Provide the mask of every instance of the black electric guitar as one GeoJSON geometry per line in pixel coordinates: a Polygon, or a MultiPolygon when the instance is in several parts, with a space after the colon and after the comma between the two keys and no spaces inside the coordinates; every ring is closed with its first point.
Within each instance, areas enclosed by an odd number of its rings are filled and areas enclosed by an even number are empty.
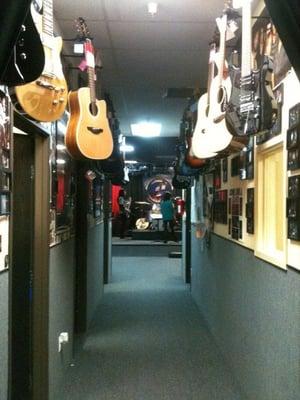
{"type": "Polygon", "coordinates": [[[251,20],[251,0],[244,0],[242,8],[242,64],[240,69],[232,64],[229,68],[232,85],[232,90],[230,99],[226,109],[226,115],[225,115],[227,126],[233,136],[242,136],[254,134],[271,129],[274,122],[274,117],[277,113],[277,105],[271,87],[271,76],[273,69],[273,63],[271,58],[267,56],[264,57],[263,65],[257,70],[252,69],[251,35],[252,31],[251,20]]]}
{"type": "Polygon", "coordinates": [[[1,29],[5,30],[5,24],[9,21],[17,21],[16,25],[10,24],[9,30],[14,29],[14,32],[5,32],[8,36],[12,36],[10,43],[12,50],[1,75],[0,82],[8,86],[15,86],[25,84],[35,80],[39,77],[44,67],[45,57],[43,48],[40,37],[32,17],[32,13],[39,12],[42,6],[37,0],[33,0],[30,7],[25,8],[25,4],[31,3],[18,0],[19,6],[11,4],[16,2],[6,2],[6,21],[1,25],[1,29]]]}

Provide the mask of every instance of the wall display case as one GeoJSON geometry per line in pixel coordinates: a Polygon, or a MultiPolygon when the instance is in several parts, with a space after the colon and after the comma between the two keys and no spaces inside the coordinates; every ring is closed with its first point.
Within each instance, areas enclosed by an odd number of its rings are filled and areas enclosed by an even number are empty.
{"type": "Polygon", "coordinates": [[[227,201],[228,197],[227,190],[220,190],[215,192],[214,205],[214,221],[223,224],[227,224],[227,216],[228,218],[227,209],[227,201]]]}
{"type": "Polygon", "coordinates": [[[250,234],[254,234],[254,188],[248,188],[247,190],[247,194],[246,213],[247,224],[246,227],[246,232],[250,234]]]}
{"type": "Polygon", "coordinates": [[[240,155],[235,155],[231,160],[231,177],[239,176],[240,172],[240,155]]]}
{"type": "Polygon", "coordinates": [[[88,170],[86,174],[86,178],[88,182],[88,207],[87,211],[88,213],[87,217],[88,221],[88,227],[92,227],[98,224],[102,221],[103,217],[103,199],[104,177],[95,174],[92,170],[88,170]]]}
{"type": "Polygon", "coordinates": [[[284,98],[284,86],[282,82],[281,84],[277,86],[274,90],[274,95],[277,105],[278,108],[276,118],[274,115],[274,123],[271,130],[265,131],[261,133],[256,136],[256,144],[259,145],[264,143],[276,136],[282,133],[282,110],[284,98]]]}
{"type": "Polygon", "coordinates": [[[289,128],[291,128],[295,127],[300,124],[300,103],[296,103],[298,104],[292,106],[289,111],[289,128]]]}
{"type": "Polygon", "coordinates": [[[288,221],[288,238],[292,240],[300,241],[300,174],[295,176],[289,177],[288,184],[287,210],[286,214],[288,221]]]}
{"type": "Polygon", "coordinates": [[[291,171],[295,170],[300,168],[300,104],[296,104],[298,105],[292,107],[289,111],[289,129],[287,130],[286,147],[288,151],[287,160],[287,169],[291,171]]]}
{"type": "Polygon", "coordinates": [[[231,229],[229,233],[233,239],[238,240],[243,238],[243,224],[241,218],[243,214],[243,204],[242,189],[240,188],[234,188],[229,190],[230,201],[229,203],[230,207],[229,209],[229,213],[231,217],[231,229]]]}
{"type": "Polygon", "coordinates": [[[254,177],[254,140],[253,136],[249,138],[249,140],[248,145],[240,152],[239,169],[239,175],[241,180],[252,180],[254,177]]]}
{"type": "Polygon", "coordinates": [[[68,239],[74,235],[75,223],[75,218],[74,214],[75,210],[76,186],[75,163],[67,152],[64,140],[68,118],[68,115],[65,113],[62,119],[52,123],[50,142],[50,158],[49,162],[51,171],[50,172],[50,247],[68,239]]]}
{"type": "Polygon", "coordinates": [[[12,112],[11,103],[4,87],[0,87],[0,271],[7,269],[9,262],[9,242],[11,199],[11,187],[12,167],[11,163],[12,137],[12,112]]]}
{"type": "Polygon", "coordinates": [[[216,160],[214,167],[214,188],[216,189],[220,189],[221,187],[221,160],[216,160]]]}
{"type": "Polygon", "coordinates": [[[228,158],[224,158],[223,160],[222,158],[222,179],[223,183],[226,183],[228,180],[228,158]]]}

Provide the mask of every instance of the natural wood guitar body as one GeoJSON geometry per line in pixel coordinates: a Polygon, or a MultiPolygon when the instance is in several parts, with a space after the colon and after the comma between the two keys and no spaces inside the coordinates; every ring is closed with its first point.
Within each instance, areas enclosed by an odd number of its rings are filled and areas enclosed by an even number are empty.
{"type": "Polygon", "coordinates": [[[21,108],[28,116],[36,120],[44,122],[49,122],[57,120],[61,117],[66,107],[68,93],[66,81],[64,77],[60,58],[60,54],[62,47],[62,41],[61,37],[50,37],[43,41],[43,45],[45,54],[45,65],[43,73],[37,80],[25,85],[15,87],[15,94],[17,101],[16,107],[17,109],[21,108]]]}
{"type": "Polygon", "coordinates": [[[99,160],[106,159],[112,154],[113,148],[113,140],[107,117],[106,102],[103,100],[96,100],[97,112],[96,116],[92,114],[90,108],[90,92],[89,88],[80,88],[78,91],[70,92],[69,97],[70,117],[65,138],[65,142],[68,150],[73,157],[77,159],[81,159],[85,158],[99,160]]]}

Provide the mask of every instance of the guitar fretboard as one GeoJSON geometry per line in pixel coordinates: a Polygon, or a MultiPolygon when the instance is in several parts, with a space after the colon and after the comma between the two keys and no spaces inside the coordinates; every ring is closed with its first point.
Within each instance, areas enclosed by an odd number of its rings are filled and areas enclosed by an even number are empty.
{"type": "MultiPolygon", "coordinates": [[[[96,95],[95,76],[95,67],[90,65],[88,65],[88,83],[90,91],[91,109],[93,115],[97,114],[96,101],[96,95]]],[[[94,51],[91,40],[90,39],[86,39],[86,44],[93,57],[94,57],[94,51]]],[[[88,57],[87,52],[86,53],[86,57],[88,57]]],[[[92,62],[94,65],[94,58],[92,62]]]]}
{"type": "Polygon", "coordinates": [[[212,44],[210,50],[209,63],[208,68],[208,72],[207,91],[207,103],[209,106],[210,102],[210,96],[211,84],[214,77],[214,73],[215,67],[214,69],[215,63],[216,44],[212,44]]]}
{"type": "Polygon", "coordinates": [[[43,0],[43,33],[50,36],[53,36],[53,1],[51,0],[43,0]]]}
{"type": "Polygon", "coordinates": [[[218,73],[219,87],[221,87],[223,78],[224,70],[225,54],[226,40],[227,20],[227,14],[225,13],[219,21],[220,38],[220,42],[218,60],[218,73]]]}
{"type": "Polygon", "coordinates": [[[252,34],[251,19],[251,0],[245,0],[242,10],[242,56],[241,77],[248,77],[251,73],[251,59],[252,55],[251,50],[251,38],[252,34]]]}

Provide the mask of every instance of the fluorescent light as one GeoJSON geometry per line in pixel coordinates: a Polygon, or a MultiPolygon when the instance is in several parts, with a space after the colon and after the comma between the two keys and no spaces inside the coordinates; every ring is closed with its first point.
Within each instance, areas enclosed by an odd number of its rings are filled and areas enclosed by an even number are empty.
{"type": "Polygon", "coordinates": [[[134,150],[134,146],[130,145],[122,144],[120,147],[120,151],[123,152],[133,152],[134,150]]]}
{"type": "Polygon", "coordinates": [[[233,0],[232,4],[233,8],[238,9],[238,8],[242,8],[245,5],[252,2],[252,0],[233,0]]]}
{"type": "Polygon", "coordinates": [[[138,162],[134,160],[125,160],[125,164],[137,164],[138,162]]]}
{"type": "Polygon", "coordinates": [[[147,137],[156,137],[160,135],[161,131],[161,124],[157,123],[147,122],[142,122],[135,124],[131,124],[131,127],[132,135],[136,136],[147,137]]]}
{"type": "Polygon", "coordinates": [[[147,6],[148,6],[148,12],[153,16],[157,13],[158,5],[156,2],[149,2],[147,6]]]}
{"type": "Polygon", "coordinates": [[[62,144],[57,144],[56,146],[57,150],[61,151],[66,149],[66,146],[62,144]]]}
{"type": "Polygon", "coordinates": [[[81,42],[75,42],[73,48],[73,52],[76,54],[84,54],[84,44],[81,42]]]}

